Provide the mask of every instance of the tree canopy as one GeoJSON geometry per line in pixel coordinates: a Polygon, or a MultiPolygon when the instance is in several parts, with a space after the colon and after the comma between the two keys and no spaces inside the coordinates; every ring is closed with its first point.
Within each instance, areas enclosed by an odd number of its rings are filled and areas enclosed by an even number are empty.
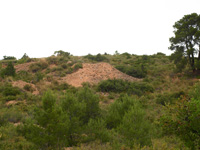
{"type": "Polygon", "coordinates": [[[186,15],[181,19],[178,21],[173,25],[174,29],[174,36],[169,39],[171,46],[168,48],[170,49],[174,51],[174,52],[171,57],[174,61],[178,69],[181,70],[188,64],[190,65],[190,66],[194,73],[196,70],[200,70],[200,15],[199,15],[196,13],[191,13],[193,14],[186,15]]]}

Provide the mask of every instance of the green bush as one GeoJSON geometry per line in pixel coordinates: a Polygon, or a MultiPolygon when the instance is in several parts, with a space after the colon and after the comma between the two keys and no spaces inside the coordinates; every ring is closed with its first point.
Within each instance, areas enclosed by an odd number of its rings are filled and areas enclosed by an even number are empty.
{"type": "Polygon", "coordinates": [[[6,68],[5,69],[1,69],[1,70],[0,74],[3,79],[5,76],[15,76],[16,72],[15,73],[15,69],[12,63],[13,62],[9,62],[6,68]]]}
{"type": "Polygon", "coordinates": [[[33,143],[27,141],[24,137],[20,136],[17,132],[17,127],[13,126],[15,125],[10,124],[6,124],[6,125],[0,127],[0,133],[1,137],[0,144],[0,149],[5,150],[32,150],[36,149],[36,148],[33,143]]]}
{"type": "Polygon", "coordinates": [[[110,138],[110,134],[106,127],[106,124],[104,120],[103,119],[99,119],[93,120],[95,119],[90,119],[88,123],[88,138],[90,141],[99,140],[103,143],[108,142],[109,142],[111,137],[110,138]]]}
{"type": "Polygon", "coordinates": [[[33,78],[33,82],[36,83],[43,79],[44,78],[44,74],[40,72],[39,72],[35,73],[35,74],[33,78]]]}
{"type": "Polygon", "coordinates": [[[109,129],[115,128],[119,126],[121,124],[123,117],[127,111],[129,111],[130,108],[134,105],[135,101],[136,100],[132,98],[127,95],[124,95],[122,96],[116,100],[115,101],[113,104],[111,104],[109,108],[105,119],[106,119],[107,127],[109,129]]]}
{"type": "Polygon", "coordinates": [[[86,56],[84,57],[90,60],[100,62],[109,60],[106,58],[106,57],[100,54],[98,54],[95,56],[94,56],[90,54],[89,54],[86,56]]]}
{"type": "Polygon", "coordinates": [[[200,103],[199,99],[192,99],[185,97],[183,97],[183,98],[176,102],[175,105],[168,106],[167,109],[166,113],[160,118],[160,125],[162,126],[164,134],[167,135],[175,134],[177,136],[182,140],[183,140],[187,147],[188,146],[191,150],[199,149],[200,143],[200,125],[199,127],[200,122],[199,117],[200,117],[200,113],[199,109],[200,107],[200,103]]]}
{"type": "Polygon", "coordinates": [[[170,93],[158,94],[156,99],[156,103],[159,104],[166,106],[164,105],[168,104],[171,104],[177,100],[179,98],[184,95],[186,94],[182,91],[179,92],[176,92],[172,93],[174,92],[170,93]]]}
{"type": "Polygon", "coordinates": [[[16,74],[15,79],[20,80],[27,82],[31,82],[32,78],[33,78],[32,74],[29,73],[29,72],[22,70],[20,71],[16,74]]]}
{"type": "Polygon", "coordinates": [[[66,83],[62,83],[60,84],[59,84],[55,86],[52,87],[52,90],[60,90],[58,91],[66,90],[72,87],[68,84],[66,83]]]}
{"type": "Polygon", "coordinates": [[[147,73],[147,71],[144,65],[140,65],[136,67],[134,66],[122,65],[119,65],[115,66],[115,68],[126,74],[130,75],[130,76],[138,78],[142,78],[146,77],[147,73]]]}
{"type": "Polygon", "coordinates": [[[48,63],[47,63],[43,61],[40,62],[31,64],[29,68],[33,73],[40,71],[47,68],[48,67],[48,63]]]}
{"type": "Polygon", "coordinates": [[[17,59],[13,56],[2,56],[5,58],[2,60],[15,60],[17,59]]]}
{"type": "Polygon", "coordinates": [[[42,103],[42,108],[36,108],[35,110],[34,119],[36,120],[26,120],[26,121],[19,131],[23,135],[25,136],[27,140],[34,143],[37,147],[37,149],[60,149],[68,146],[68,142],[69,136],[68,134],[69,130],[69,126],[70,122],[69,117],[67,114],[63,114],[63,112],[60,107],[56,105],[56,101],[55,97],[50,90],[43,95],[42,99],[43,105],[42,103]]]}
{"type": "Polygon", "coordinates": [[[80,68],[84,68],[83,67],[81,63],[77,63],[77,65],[76,63],[73,69],[75,71],[76,71],[80,68]]]}
{"type": "Polygon", "coordinates": [[[6,96],[16,96],[20,94],[21,92],[19,88],[18,87],[14,87],[7,85],[9,86],[4,87],[3,91],[3,95],[6,96]]]}
{"type": "Polygon", "coordinates": [[[145,112],[137,101],[135,101],[134,105],[127,111],[123,117],[122,122],[117,129],[120,134],[124,136],[125,143],[129,146],[131,147],[135,144],[139,144],[142,147],[147,145],[151,145],[152,131],[152,126],[150,122],[147,118],[145,112]]]}
{"type": "Polygon", "coordinates": [[[26,84],[24,87],[25,90],[31,92],[33,92],[35,90],[30,84],[26,84]]]}
{"type": "Polygon", "coordinates": [[[28,63],[26,62],[31,62],[31,58],[29,58],[29,57],[26,53],[21,57],[22,58],[18,60],[17,63],[17,64],[28,63]]]}
{"type": "Polygon", "coordinates": [[[141,96],[146,93],[148,92],[152,92],[154,91],[153,87],[149,84],[144,82],[130,82],[119,79],[110,80],[109,78],[109,80],[105,80],[100,82],[98,85],[98,91],[107,92],[116,92],[114,93],[124,92],[130,94],[141,96]]]}

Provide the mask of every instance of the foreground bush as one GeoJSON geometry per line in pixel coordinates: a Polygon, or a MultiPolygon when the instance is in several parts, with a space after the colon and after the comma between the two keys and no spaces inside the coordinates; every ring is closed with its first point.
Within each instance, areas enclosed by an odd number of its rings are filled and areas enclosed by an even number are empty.
{"type": "Polygon", "coordinates": [[[148,92],[153,92],[154,90],[152,86],[146,83],[142,82],[130,82],[119,79],[109,80],[111,79],[103,81],[98,84],[98,91],[107,92],[112,92],[119,93],[124,92],[126,93],[140,96],[148,92]]]}
{"type": "MultiPolygon", "coordinates": [[[[27,119],[24,125],[21,126],[20,133],[29,141],[35,144],[38,149],[62,149],[60,148],[76,145],[83,139],[82,134],[89,133],[87,139],[94,140],[98,137],[93,138],[93,134],[100,135],[102,134],[93,130],[87,131],[87,126],[93,125],[96,121],[100,114],[99,101],[97,96],[93,94],[91,90],[87,88],[85,88],[74,94],[69,93],[64,97],[61,98],[61,100],[56,99],[54,95],[51,91],[47,91],[42,98],[42,106],[35,109],[33,119],[27,119]],[[93,121],[90,119],[94,119],[93,121]]],[[[95,129],[100,127],[98,125],[94,128],[95,129]]]]}
{"type": "Polygon", "coordinates": [[[166,114],[161,117],[161,126],[162,126],[165,133],[166,134],[174,134],[178,136],[182,140],[183,140],[188,147],[193,150],[195,149],[199,149],[200,145],[200,125],[199,127],[200,121],[200,100],[199,102],[200,94],[200,84],[198,83],[192,88],[190,93],[190,97],[183,97],[173,105],[169,106],[168,105],[168,110],[166,114]]]}

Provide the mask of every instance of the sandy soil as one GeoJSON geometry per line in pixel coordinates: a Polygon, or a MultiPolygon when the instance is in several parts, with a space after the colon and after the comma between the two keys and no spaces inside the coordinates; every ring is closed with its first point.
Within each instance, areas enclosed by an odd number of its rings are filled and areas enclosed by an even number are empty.
{"type": "Polygon", "coordinates": [[[20,89],[24,89],[24,86],[27,85],[27,84],[32,86],[34,90],[32,93],[32,94],[37,95],[39,94],[39,92],[37,88],[34,84],[28,83],[24,81],[20,80],[16,81],[14,81],[13,80],[12,85],[20,88],[20,89]]]}
{"type": "Polygon", "coordinates": [[[66,75],[66,76],[61,78],[59,81],[60,82],[65,82],[75,87],[81,87],[83,82],[88,82],[92,84],[96,84],[101,81],[103,80],[112,79],[121,79],[131,81],[138,81],[142,80],[140,79],[135,78],[123,73],[116,69],[112,66],[110,64],[106,63],[102,62],[104,63],[99,63],[93,64],[83,63],[83,68],[74,73],[66,75]]]}

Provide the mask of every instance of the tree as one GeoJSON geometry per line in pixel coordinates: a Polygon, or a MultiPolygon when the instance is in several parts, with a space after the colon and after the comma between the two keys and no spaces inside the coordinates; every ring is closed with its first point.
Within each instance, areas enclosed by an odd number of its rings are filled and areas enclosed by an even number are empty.
{"type": "Polygon", "coordinates": [[[69,52],[65,52],[61,50],[57,51],[55,51],[54,54],[58,56],[69,57],[70,55],[70,53],[69,52]]]}
{"type": "Polygon", "coordinates": [[[17,59],[13,56],[2,56],[5,58],[2,60],[15,60],[17,59]]]}
{"type": "Polygon", "coordinates": [[[16,72],[15,74],[15,69],[12,63],[13,62],[9,62],[6,68],[1,70],[1,77],[8,76],[15,76],[16,72]]]}
{"type": "Polygon", "coordinates": [[[200,121],[200,95],[199,90],[200,92],[200,85],[198,82],[190,91],[188,96],[181,97],[174,105],[168,105],[165,114],[160,118],[160,122],[162,127],[165,134],[174,134],[180,138],[184,142],[186,146],[193,150],[198,149],[200,149],[200,125],[199,127],[200,121]]]}
{"type": "Polygon", "coordinates": [[[68,115],[62,111],[61,107],[59,107],[56,103],[56,99],[52,92],[48,91],[43,95],[42,100],[43,104],[41,108],[36,108],[35,111],[34,116],[34,120],[32,119],[26,120],[26,122],[21,127],[21,131],[19,128],[19,132],[23,134],[27,140],[32,142],[36,145],[38,149],[60,149],[64,147],[65,146],[69,146],[69,132],[70,120],[68,115]]]}
{"type": "Polygon", "coordinates": [[[122,122],[117,129],[120,134],[123,135],[127,144],[127,145],[132,146],[135,144],[140,144],[141,146],[150,145],[151,145],[151,132],[152,126],[150,122],[146,117],[145,111],[142,108],[141,110],[141,106],[137,105],[136,106],[132,106],[128,112],[126,113],[125,114],[122,120],[122,122]]]}
{"type": "Polygon", "coordinates": [[[175,63],[177,67],[178,68],[182,68],[189,64],[194,73],[196,70],[200,70],[200,15],[199,15],[195,13],[191,13],[193,14],[186,15],[181,19],[174,24],[174,37],[171,37],[169,40],[171,44],[172,45],[168,48],[170,49],[174,51],[175,51],[172,55],[172,61],[173,59],[175,63]],[[197,55],[197,59],[196,57],[197,55]]]}

